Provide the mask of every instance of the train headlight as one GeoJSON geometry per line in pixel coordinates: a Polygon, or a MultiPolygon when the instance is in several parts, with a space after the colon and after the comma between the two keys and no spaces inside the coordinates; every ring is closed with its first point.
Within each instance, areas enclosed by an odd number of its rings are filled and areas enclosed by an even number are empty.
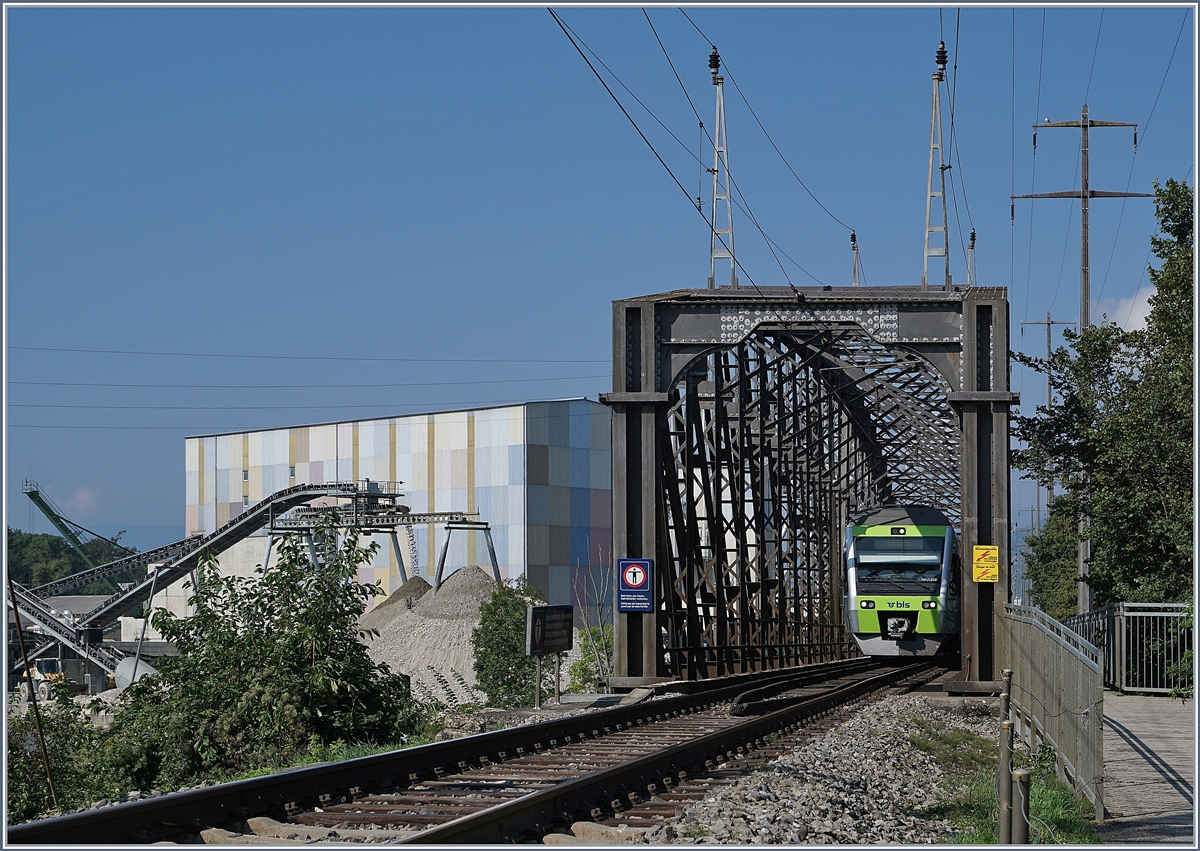
{"type": "Polygon", "coordinates": [[[927,600],[922,602],[922,607],[925,609],[937,609],[937,602],[933,600],[927,600]]]}
{"type": "Polygon", "coordinates": [[[871,600],[861,600],[860,603],[860,607],[864,609],[875,609],[875,602],[871,600]]]}

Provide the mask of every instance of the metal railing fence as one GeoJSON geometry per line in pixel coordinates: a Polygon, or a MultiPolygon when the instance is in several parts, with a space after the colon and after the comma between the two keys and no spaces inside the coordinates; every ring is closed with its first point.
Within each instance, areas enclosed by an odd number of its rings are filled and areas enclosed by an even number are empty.
{"type": "Polygon", "coordinates": [[[1035,753],[1043,742],[1054,749],[1058,773],[1077,791],[1092,801],[1097,820],[1103,819],[1103,687],[1099,649],[1082,637],[1037,608],[1006,604],[1003,625],[1012,670],[1011,711],[1017,733],[1035,753]]]}
{"type": "Polygon", "coordinates": [[[1064,620],[1064,625],[1083,636],[1102,652],[1104,685],[1124,693],[1169,694],[1174,686],[1186,684],[1176,678],[1184,653],[1193,645],[1193,629],[1184,625],[1188,606],[1182,603],[1119,603],[1064,620]]]}

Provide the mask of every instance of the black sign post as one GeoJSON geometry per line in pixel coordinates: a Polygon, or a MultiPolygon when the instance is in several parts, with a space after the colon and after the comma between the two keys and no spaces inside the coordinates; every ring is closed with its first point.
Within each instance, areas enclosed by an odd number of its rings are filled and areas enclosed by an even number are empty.
{"type": "Polygon", "coordinates": [[[555,704],[560,703],[560,653],[568,651],[573,647],[573,606],[527,606],[525,653],[536,658],[535,709],[541,710],[541,661],[543,655],[551,653],[555,654],[555,704]]]}

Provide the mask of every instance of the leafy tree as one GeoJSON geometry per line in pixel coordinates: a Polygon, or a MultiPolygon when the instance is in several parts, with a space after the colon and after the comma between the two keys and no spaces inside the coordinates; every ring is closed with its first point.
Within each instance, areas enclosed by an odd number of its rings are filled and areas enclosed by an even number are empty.
{"type": "MultiPolygon", "coordinates": [[[[14,582],[28,588],[42,585],[87,569],[89,565],[62,536],[54,534],[24,532],[8,526],[7,560],[14,582]]],[[[84,548],[96,564],[106,564],[124,555],[109,539],[97,538],[84,542],[84,548]]],[[[77,593],[111,593],[117,588],[113,582],[141,578],[132,572],[115,575],[109,580],[93,583],[80,589],[77,593]]],[[[118,541],[122,532],[113,539],[118,541]]]]}
{"type": "Polygon", "coordinates": [[[542,602],[541,592],[522,577],[498,585],[489,600],[480,607],[480,624],[472,633],[474,668],[478,686],[486,695],[490,706],[505,708],[531,706],[534,702],[534,682],[536,674],[536,660],[524,654],[526,610],[529,605],[542,602]]]}
{"type": "Polygon", "coordinates": [[[1110,322],[1064,335],[1069,345],[1054,352],[1048,364],[1018,355],[1017,360],[1049,375],[1053,391],[1062,401],[1051,409],[1040,405],[1035,416],[1014,418],[1014,435],[1029,447],[1014,453],[1015,463],[1043,483],[1060,482],[1073,499],[1093,548],[1088,579],[1096,606],[1119,601],[1163,602],[1191,598],[1193,496],[1192,491],[1192,302],[1193,296],[1192,189],[1171,179],[1156,189],[1156,205],[1161,235],[1152,239],[1152,250],[1162,264],[1149,272],[1157,293],[1150,299],[1151,310],[1145,331],[1125,332],[1110,322]]]}
{"type": "Polygon", "coordinates": [[[357,530],[349,530],[340,544],[333,516],[324,516],[315,529],[317,564],[313,566],[305,543],[291,535],[280,544],[278,560],[254,579],[220,575],[215,557],[202,560],[190,602],[196,614],[184,619],[158,609],[152,624],[179,649],[179,656],[158,661],[161,676],[143,678],[128,688],[110,734],[101,744],[100,763],[132,787],[170,789],[193,781],[295,762],[312,742],[391,742],[412,731],[420,721],[420,709],[411,699],[408,679],[371,660],[362,641],[371,635],[358,629],[358,619],[379,587],[357,582],[358,567],[368,561],[378,545],[359,548],[357,530]]]}
{"type": "Polygon", "coordinates": [[[1046,522],[1040,531],[1026,536],[1026,575],[1030,584],[1030,593],[1033,603],[1055,619],[1062,620],[1076,613],[1078,596],[1077,582],[1078,518],[1075,501],[1069,495],[1059,495],[1051,502],[1046,522]]]}
{"type": "Polygon", "coordinates": [[[87,566],[65,539],[57,535],[27,533],[8,526],[7,532],[7,563],[14,582],[28,588],[43,584],[68,575],[87,566]]]}

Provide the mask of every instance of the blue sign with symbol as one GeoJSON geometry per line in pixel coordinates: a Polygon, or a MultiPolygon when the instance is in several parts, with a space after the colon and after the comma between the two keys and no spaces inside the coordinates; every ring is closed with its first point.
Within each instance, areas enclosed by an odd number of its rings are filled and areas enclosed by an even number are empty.
{"type": "Polygon", "coordinates": [[[651,559],[618,559],[617,609],[621,612],[653,612],[653,587],[652,576],[653,564],[651,559]]]}

